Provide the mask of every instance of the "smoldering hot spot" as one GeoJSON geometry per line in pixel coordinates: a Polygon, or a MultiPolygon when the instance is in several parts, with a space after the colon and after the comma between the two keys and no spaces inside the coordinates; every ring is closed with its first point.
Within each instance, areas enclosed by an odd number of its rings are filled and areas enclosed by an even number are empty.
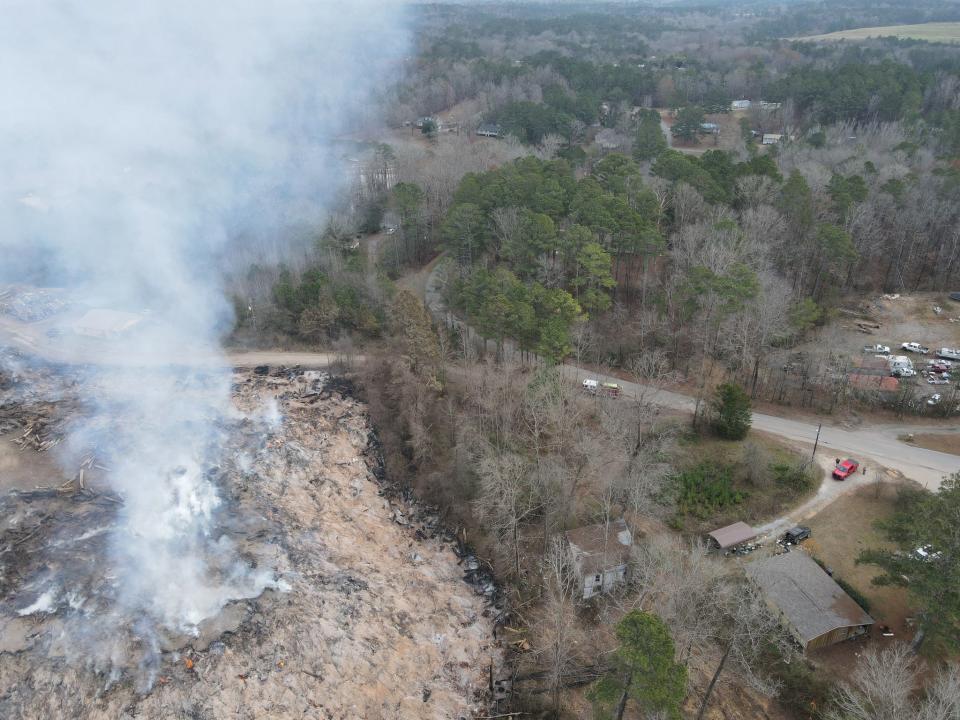
{"type": "MultiPolygon", "coordinates": [[[[19,590],[12,595],[17,615],[58,613],[64,655],[102,670],[113,680],[131,672],[145,691],[156,682],[157,654],[177,637],[193,637],[230,602],[287,587],[277,553],[238,548],[237,540],[262,530],[268,519],[241,516],[220,478],[238,467],[239,449],[228,440],[239,424],[267,435],[277,426],[276,410],[239,412],[231,402],[232,375],[218,348],[233,318],[224,287],[225,273],[253,260],[283,261],[286,228],[319,223],[342,180],[341,163],[332,144],[404,48],[403,17],[393,4],[368,0],[348,4],[283,1],[271,3],[15,3],[0,28],[0,80],[6,103],[0,118],[0,282],[58,288],[74,308],[102,308],[140,318],[136,331],[103,343],[97,359],[83,367],[57,373],[23,356],[0,358],[11,377],[38,380],[30,388],[33,402],[71,402],[77,412],[62,424],[63,442],[51,452],[74,491],[99,481],[105,489],[81,528],[65,528],[46,557],[18,565],[19,590]]],[[[66,336],[59,340],[66,347],[79,340],[66,336]]]]}

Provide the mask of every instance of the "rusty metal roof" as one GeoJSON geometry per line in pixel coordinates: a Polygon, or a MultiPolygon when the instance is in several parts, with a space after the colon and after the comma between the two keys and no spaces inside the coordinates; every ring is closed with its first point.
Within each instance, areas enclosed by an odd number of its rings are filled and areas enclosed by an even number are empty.
{"type": "Polygon", "coordinates": [[[768,601],[779,609],[804,645],[824,634],[838,628],[873,624],[874,620],[803,550],[796,549],[787,553],[753,561],[745,566],[747,574],[758,585],[768,601]]]}

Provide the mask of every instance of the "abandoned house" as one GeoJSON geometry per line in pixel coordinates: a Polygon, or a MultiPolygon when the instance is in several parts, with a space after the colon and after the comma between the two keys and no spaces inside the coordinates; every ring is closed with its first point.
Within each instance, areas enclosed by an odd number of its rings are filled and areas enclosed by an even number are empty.
{"type": "Polygon", "coordinates": [[[772,145],[779,144],[783,138],[783,134],[767,133],[762,135],[762,145],[772,145]]]}
{"type": "Polygon", "coordinates": [[[787,553],[753,561],[745,566],[746,572],[763,594],[768,604],[779,614],[784,625],[805,651],[825,647],[867,633],[874,620],[803,550],[794,550],[787,553]]]}
{"type": "Polygon", "coordinates": [[[624,520],[620,519],[615,521],[577,528],[565,533],[575,571],[581,582],[583,599],[587,599],[601,593],[608,592],[617,585],[627,581],[630,555],[633,542],[632,533],[624,520]]]}

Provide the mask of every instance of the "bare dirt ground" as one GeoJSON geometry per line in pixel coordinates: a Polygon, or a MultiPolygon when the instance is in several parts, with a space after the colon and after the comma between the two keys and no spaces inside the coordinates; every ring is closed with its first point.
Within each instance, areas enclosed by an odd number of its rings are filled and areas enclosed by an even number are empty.
{"type": "MultiPolygon", "coordinates": [[[[429,511],[387,497],[386,486],[376,480],[379,467],[364,407],[350,396],[349,389],[319,372],[278,371],[269,375],[240,371],[233,377],[235,415],[226,435],[226,452],[217,473],[232,542],[250,563],[274,569],[279,581],[258,597],[229,602],[218,615],[205,620],[192,632],[143,632],[135,619],[111,610],[110,533],[125,499],[106,487],[93,467],[82,484],[73,473],[55,469],[48,454],[29,447],[14,456],[6,446],[0,460],[16,470],[0,476],[0,717],[45,720],[52,718],[130,719],[135,718],[437,718],[467,718],[484,707],[483,691],[489,664],[497,654],[492,645],[493,610],[483,590],[467,584],[448,535],[429,511]],[[277,416],[265,419],[264,406],[277,408],[277,416]]],[[[0,383],[0,404],[12,418],[10,383],[0,383]]]]}
{"type": "MultiPolygon", "coordinates": [[[[814,333],[809,341],[794,348],[793,352],[814,351],[830,348],[834,352],[845,354],[853,361],[865,357],[863,346],[878,344],[890,346],[892,354],[907,354],[917,363],[925,363],[939,347],[960,347],[960,304],[949,300],[944,293],[914,293],[900,295],[894,299],[880,295],[857,299],[852,297],[843,305],[844,311],[833,321],[814,333]],[[906,342],[916,342],[931,348],[929,356],[913,355],[900,351],[900,345],[906,342]],[[863,320],[880,324],[879,328],[864,333],[856,323],[863,320]],[[933,307],[941,307],[941,312],[937,314],[933,307]]],[[[926,386],[917,378],[919,384],[926,386]]]]}

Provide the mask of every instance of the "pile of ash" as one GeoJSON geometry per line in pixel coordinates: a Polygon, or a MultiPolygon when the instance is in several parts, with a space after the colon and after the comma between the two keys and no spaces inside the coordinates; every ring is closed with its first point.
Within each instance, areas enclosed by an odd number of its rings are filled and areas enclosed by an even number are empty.
{"type": "MultiPolygon", "coordinates": [[[[486,706],[488,673],[500,660],[491,632],[502,607],[489,577],[479,578],[470,557],[466,575],[453,538],[430,513],[385,488],[366,411],[345,385],[317,372],[283,370],[233,373],[233,412],[221,420],[222,447],[217,463],[203,469],[222,499],[213,517],[214,543],[228,545],[249,571],[268,570],[277,579],[257,596],[230,600],[216,613],[187,628],[166,628],[133,613],[122,599],[121,574],[114,570],[116,528],[125,511],[125,495],[103,481],[111,460],[90,448],[14,444],[25,427],[8,428],[0,443],[37,469],[34,486],[0,484],[0,718],[168,718],[172,716],[215,718],[468,718],[486,706]],[[58,466],[48,463],[50,455],[60,455],[58,466]]],[[[24,374],[0,389],[0,405],[13,418],[16,402],[56,397],[43,406],[44,428],[59,429],[83,413],[83,373],[63,371],[56,391],[29,392],[30,382],[50,383],[50,368],[36,377],[24,374]]],[[[211,572],[230,573],[211,559],[211,572]]]]}
{"type": "Polygon", "coordinates": [[[64,312],[70,308],[72,303],[63,290],[49,288],[36,288],[25,286],[0,287],[0,315],[6,315],[22,322],[37,322],[54,316],[64,312]]]}

